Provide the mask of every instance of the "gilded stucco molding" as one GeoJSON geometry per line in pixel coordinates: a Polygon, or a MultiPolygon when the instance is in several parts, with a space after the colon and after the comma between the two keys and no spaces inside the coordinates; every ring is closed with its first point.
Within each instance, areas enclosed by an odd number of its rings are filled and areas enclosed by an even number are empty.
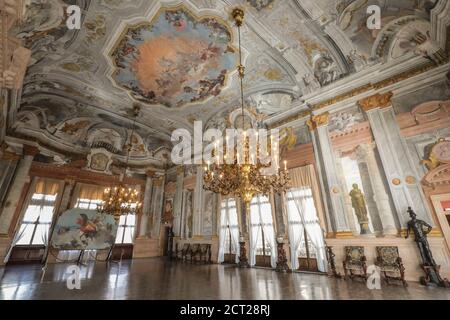
{"type": "Polygon", "coordinates": [[[392,91],[384,94],[376,94],[372,96],[370,96],[359,101],[358,100],[358,104],[362,109],[362,110],[366,112],[376,108],[384,108],[388,107],[392,105],[392,99],[393,95],[392,91]]]}

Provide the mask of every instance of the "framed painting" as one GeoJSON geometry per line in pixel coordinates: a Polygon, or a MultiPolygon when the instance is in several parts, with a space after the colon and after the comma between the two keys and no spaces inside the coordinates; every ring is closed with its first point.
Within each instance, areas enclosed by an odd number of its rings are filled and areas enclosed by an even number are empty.
{"type": "Polygon", "coordinates": [[[103,250],[110,249],[114,244],[118,227],[114,219],[111,215],[101,214],[95,211],[82,209],[72,209],[63,213],[59,218],[55,227],[51,241],[51,245],[54,249],[65,250],[103,250]]]}

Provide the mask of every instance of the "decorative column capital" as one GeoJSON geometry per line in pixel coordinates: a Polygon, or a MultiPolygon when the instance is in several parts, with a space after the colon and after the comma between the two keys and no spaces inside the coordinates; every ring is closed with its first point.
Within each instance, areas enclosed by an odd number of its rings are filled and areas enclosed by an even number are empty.
{"type": "Polygon", "coordinates": [[[149,178],[154,178],[156,176],[156,172],[151,170],[147,170],[146,172],[146,176],[149,178]]]}
{"type": "Polygon", "coordinates": [[[184,166],[179,166],[177,169],[177,175],[181,175],[182,174],[184,175],[185,170],[184,166]]]}
{"type": "Polygon", "coordinates": [[[392,101],[393,93],[391,92],[386,92],[388,93],[380,94],[378,93],[376,94],[358,101],[358,105],[366,112],[376,108],[384,108],[388,107],[392,105],[392,101]]]}
{"type": "Polygon", "coordinates": [[[312,116],[310,120],[306,121],[308,122],[306,123],[310,130],[313,131],[322,126],[328,125],[330,117],[330,116],[329,112],[326,112],[319,115],[312,116]]]}
{"type": "Polygon", "coordinates": [[[3,151],[2,149],[2,153],[0,157],[0,160],[2,160],[14,162],[18,162],[21,158],[21,156],[13,152],[9,151],[6,150],[6,147],[3,151]]]}
{"type": "Polygon", "coordinates": [[[23,147],[23,151],[24,155],[29,156],[33,156],[33,157],[39,154],[40,152],[39,148],[38,148],[34,146],[24,145],[23,147]]]}
{"type": "Polygon", "coordinates": [[[163,185],[164,178],[163,177],[159,177],[161,178],[156,179],[154,183],[154,186],[157,187],[162,187],[163,185]]]}

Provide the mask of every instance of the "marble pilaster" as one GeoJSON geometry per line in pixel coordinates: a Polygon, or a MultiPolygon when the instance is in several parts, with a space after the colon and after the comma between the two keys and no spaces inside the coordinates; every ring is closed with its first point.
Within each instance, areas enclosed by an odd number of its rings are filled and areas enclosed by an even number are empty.
{"type": "Polygon", "coordinates": [[[160,236],[161,223],[163,207],[165,182],[165,177],[161,177],[154,181],[154,189],[152,199],[152,216],[151,237],[154,239],[158,239],[160,236]]]}
{"type": "Polygon", "coordinates": [[[350,229],[347,218],[342,184],[338,177],[337,172],[335,155],[329,135],[328,128],[329,114],[327,113],[312,117],[312,118],[308,123],[311,133],[314,147],[317,151],[319,165],[323,174],[322,176],[324,185],[327,207],[332,229],[333,232],[337,235],[350,233],[350,229]]]}
{"type": "Polygon", "coordinates": [[[395,207],[396,213],[402,228],[405,228],[410,218],[407,212],[409,205],[416,211],[418,218],[426,221],[431,224],[434,224],[429,213],[417,173],[408,151],[406,142],[400,131],[392,104],[391,100],[393,93],[387,93],[385,94],[378,94],[360,101],[359,104],[366,113],[373,133],[395,207]]]}
{"type": "Polygon", "coordinates": [[[175,235],[175,237],[180,237],[181,235],[182,210],[183,191],[184,177],[184,168],[180,166],[177,170],[176,190],[174,198],[173,210],[174,216],[173,227],[173,231],[175,235]]]}
{"type": "Polygon", "coordinates": [[[148,226],[149,219],[151,215],[151,210],[153,189],[153,185],[154,173],[152,172],[147,172],[147,175],[145,189],[144,194],[142,214],[140,224],[139,237],[144,237],[148,236],[149,231],[148,226]]]}
{"type": "Polygon", "coordinates": [[[202,235],[202,223],[201,218],[202,220],[203,204],[204,193],[203,184],[203,170],[197,170],[196,179],[196,183],[194,191],[194,198],[193,225],[192,236],[194,237],[202,235]]]}

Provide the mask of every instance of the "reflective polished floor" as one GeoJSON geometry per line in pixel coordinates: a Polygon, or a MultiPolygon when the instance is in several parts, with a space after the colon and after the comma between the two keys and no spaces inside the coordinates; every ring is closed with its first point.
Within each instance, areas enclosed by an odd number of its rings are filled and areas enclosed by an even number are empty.
{"type": "Polygon", "coordinates": [[[239,269],[232,266],[210,265],[192,265],[187,263],[169,262],[159,258],[124,262],[120,264],[112,264],[108,267],[103,263],[93,263],[81,269],[81,290],[71,290],[67,289],[68,265],[50,265],[44,275],[40,266],[14,266],[0,269],[0,300],[23,299],[37,299],[41,300],[54,299],[109,299],[192,300],[240,300],[281,300],[375,299],[419,299],[450,300],[450,289],[426,288],[412,282],[407,289],[397,285],[383,286],[381,290],[369,290],[364,283],[357,281],[344,281],[321,275],[296,273],[292,274],[280,274],[270,270],[260,269],[239,269]]]}

